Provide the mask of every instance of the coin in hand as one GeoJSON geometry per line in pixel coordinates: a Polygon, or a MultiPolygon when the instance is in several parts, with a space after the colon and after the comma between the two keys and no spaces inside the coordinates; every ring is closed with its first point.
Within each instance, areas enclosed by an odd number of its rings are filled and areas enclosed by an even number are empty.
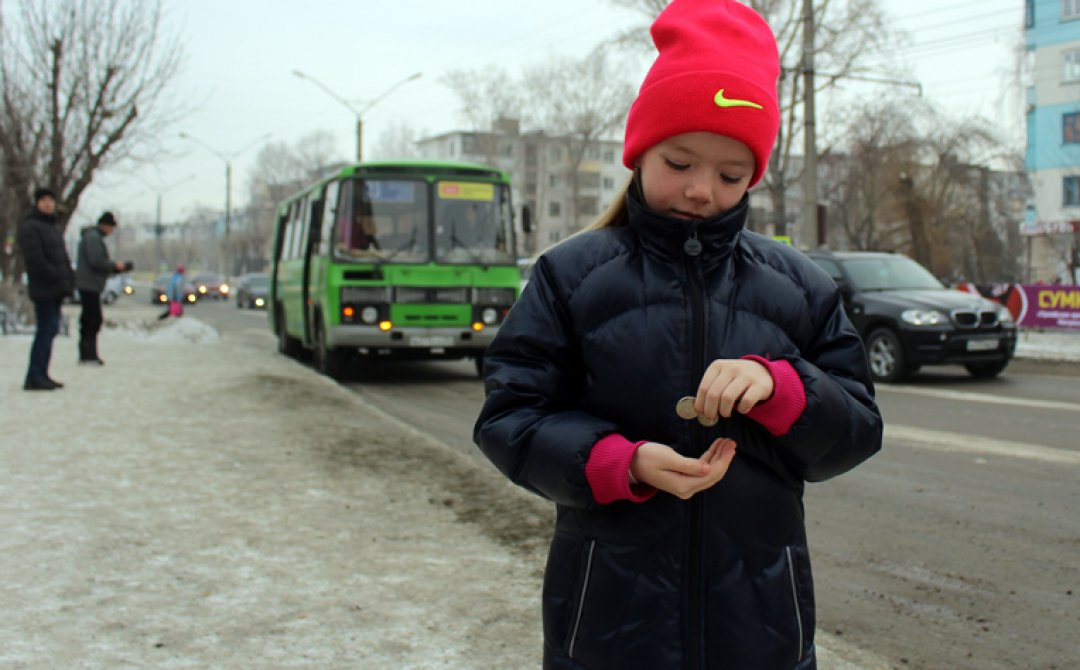
{"type": "Polygon", "coordinates": [[[719,416],[710,420],[706,415],[703,414],[695,416],[700,424],[705,427],[711,427],[716,426],[719,420],[719,416]]]}
{"type": "Polygon", "coordinates": [[[694,407],[695,398],[691,396],[687,396],[681,398],[677,403],[676,408],[676,412],[679,417],[685,420],[690,420],[697,417],[697,413],[694,407]]]}

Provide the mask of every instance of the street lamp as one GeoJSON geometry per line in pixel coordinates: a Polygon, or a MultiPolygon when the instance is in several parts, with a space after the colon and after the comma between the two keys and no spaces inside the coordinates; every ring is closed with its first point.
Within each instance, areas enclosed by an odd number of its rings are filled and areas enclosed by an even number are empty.
{"type": "Polygon", "coordinates": [[[160,263],[164,265],[164,259],[162,251],[162,239],[164,228],[162,220],[163,198],[163,194],[175,187],[194,180],[198,175],[193,173],[168,185],[159,187],[152,184],[141,177],[137,178],[152,191],[156,193],[156,213],[154,229],[156,252],[160,263]]]}
{"type": "Polygon", "coordinates": [[[321,89],[352,112],[356,119],[356,162],[362,161],[362,145],[363,123],[362,118],[363,114],[400,87],[409,82],[416,80],[422,76],[422,72],[417,72],[399,81],[374,98],[364,106],[358,109],[351,103],[340,96],[324,84],[315,78],[298,70],[293,70],[292,74],[299,78],[309,81],[321,89]]]}
{"type": "Polygon", "coordinates": [[[227,244],[230,233],[231,225],[231,161],[256,144],[269,138],[272,134],[268,133],[256,138],[240,149],[228,154],[224,154],[198,139],[184,132],[180,132],[179,137],[189,140],[199,145],[225,162],[225,176],[226,180],[225,197],[225,236],[227,244]]]}

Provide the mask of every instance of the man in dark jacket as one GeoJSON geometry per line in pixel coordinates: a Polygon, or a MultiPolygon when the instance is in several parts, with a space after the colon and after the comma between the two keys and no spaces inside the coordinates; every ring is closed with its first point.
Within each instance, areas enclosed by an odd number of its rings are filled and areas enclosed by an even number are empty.
{"type": "Polygon", "coordinates": [[[106,210],[101,216],[96,225],[86,227],[82,230],[77,253],[76,283],[82,307],[80,323],[79,363],[104,365],[97,352],[97,336],[103,321],[101,302],[101,296],[107,277],[111,274],[125,271],[126,263],[110,261],[104,239],[115,231],[117,223],[115,216],[106,210]]]}
{"type": "Polygon", "coordinates": [[[55,194],[48,188],[40,188],[34,191],[34,206],[18,227],[17,242],[23,256],[28,278],[28,293],[35,306],[36,332],[31,349],[29,367],[24,386],[25,390],[54,390],[63,386],[48,376],[53,340],[59,330],[62,300],[74,291],[74,274],[65,246],[61,229],[57,224],[55,194]]]}

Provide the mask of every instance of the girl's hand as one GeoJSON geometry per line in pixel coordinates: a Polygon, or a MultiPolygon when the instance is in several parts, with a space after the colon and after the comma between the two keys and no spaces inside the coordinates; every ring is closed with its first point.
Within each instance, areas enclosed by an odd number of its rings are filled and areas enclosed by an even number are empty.
{"type": "Polygon", "coordinates": [[[635,480],[667,492],[684,500],[703,490],[710,488],[724,477],[735,454],[736,443],[728,438],[717,438],[700,458],[688,458],[680,455],[669,446],[653,442],[646,442],[637,449],[631,461],[630,470],[635,480]]]}
{"type": "Polygon", "coordinates": [[[703,376],[695,400],[694,407],[698,414],[710,419],[719,417],[730,418],[734,409],[741,414],[746,414],[756,405],[772,396],[774,389],[773,377],[764,365],[754,360],[746,359],[719,359],[710,364],[703,376]]]}

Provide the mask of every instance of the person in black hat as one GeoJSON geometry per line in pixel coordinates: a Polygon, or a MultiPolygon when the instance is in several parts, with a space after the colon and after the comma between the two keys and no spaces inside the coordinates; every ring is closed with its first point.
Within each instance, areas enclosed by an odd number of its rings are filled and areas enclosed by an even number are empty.
{"type": "Polygon", "coordinates": [[[104,239],[115,231],[118,222],[112,212],[105,211],[100,217],[96,225],[83,228],[78,246],[76,274],[76,283],[82,307],[80,322],[79,362],[84,364],[105,365],[97,351],[97,337],[103,321],[101,302],[101,296],[107,277],[111,274],[123,272],[130,269],[129,264],[119,261],[115,262],[111,261],[104,239]]]}
{"type": "Polygon", "coordinates": [[[35,307],[36,331],[30,353],[29,367],[24,385],[25,390],[53,390],[64,386],[48,376],[48,368],[51,357],[53,340],[59,330],[62,300],[74,290],[74,275],[64,242],[61,228],[57,224],[56,210],[57,204],[54,192],[47,188],[37,188],[34,193],[33,207],[25,216],[17,231],[17,242],[23,257],[28,279],[28,294],[35,307]]]}

